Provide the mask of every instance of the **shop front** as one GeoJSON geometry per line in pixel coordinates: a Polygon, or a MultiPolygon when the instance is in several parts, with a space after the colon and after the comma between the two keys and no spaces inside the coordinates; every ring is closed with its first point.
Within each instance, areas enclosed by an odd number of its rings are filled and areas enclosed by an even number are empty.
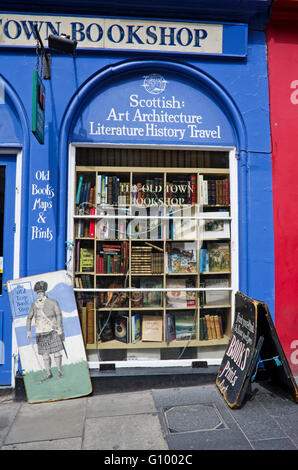
{"type": "MultiPolygon", "coordinates": [[[[49,14],[9,12],[0,14],[3,40],[1,52],[7,66],[1,70],[2,104],[11,120],[12,137],[1,131],[1,150],[15,149],[14,176],[18,182],[15,200],[9,199],[14,208],[14,271],[8,275],[18,277],[66,269],[72,278],[90,370],[108,363],[116,367],[149,367],[190,366],[201,361],[207,365],[219,365],[228,343],[233,322],[234,297],[237,290],[266,302],[274,317],[274,262],[269,111],[265,37],[264,30],[269,4],[255,1],[254,11],[240,8],[228,17],[220,8],[211,14],[203,1],[194,21],[183,7],[165,18],[165,12],[158,17],[140,10],[129,17],[106,17],[103,9],[88,16],[78,12],[68,17],[68,2],[49,14]],[[45,130],[32,132],[32,74],[42,76],[40,51],[34,39],[34,22],[46,47],[49,35],[67,34],[76,47],[74,56],[50,49],[51,77],[40,81],[38,99],[45,130]]],[[[11,331],[11,319],[3,306],[4,319],[11,331]]],[[[3,284],[7,281],[4,250],[3,284]]]]}

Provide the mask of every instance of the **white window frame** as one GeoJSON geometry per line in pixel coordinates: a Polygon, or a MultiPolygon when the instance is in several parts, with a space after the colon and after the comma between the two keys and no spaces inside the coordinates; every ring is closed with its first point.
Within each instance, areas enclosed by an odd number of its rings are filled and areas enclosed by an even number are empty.
{"type": "MultiPolygon", "coordinates": [[[[84,147],[91,148],[114,148],[125,149],[129,148],[142,149],[176,150],[211,151],[229,152],[230,197],[230,206],[231,228],[230,238],[231,242],[231,264],[232,268],[231,273],[232,298],[231,307],[231,328],[234,322],[235,300],[235,294],[238,290],[239,280],[239,254],[238,213],[238,168],[236,147],[206,146],[184,146],[148,145],[126,145],[110,143],[104,144],[76,143],[70,143],[69,148],[68,171],[68,197],[67,220],[67,269],[72,277],[73,271],[73,264],[74,254],[73,249],[75,240],[74,231],[75,181],[76,149],[84,147]]],[[[134,367],[184,367],[190,367],[194,361],[199,360],[207,361],[207,365],[214,366],[220,365],[226,348],[226,346],[220,348],[221,355],[214,357],[215,353],[210,351],[210,347],[203,346],[197,359],[156,360],[144,361],[139,360],[107,361],[88,361],[88,365],[90,369],[99,369],[100,364],[106,364],[110,363],[115,364],[115,368],[134,367]]],[[[220,346],[212,346],[216,349],[220,346]]]]}

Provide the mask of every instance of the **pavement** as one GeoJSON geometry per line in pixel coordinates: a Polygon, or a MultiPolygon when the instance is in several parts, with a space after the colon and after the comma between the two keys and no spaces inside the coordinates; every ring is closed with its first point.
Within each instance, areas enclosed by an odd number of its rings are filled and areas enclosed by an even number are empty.
{"type": "Polygon", "coordinates": [[[131,468],[145,462],[151,456],[150,464],[158,464],[154,460],[157,451],[164,456],[166,452],[176,455],[175,451],[187,451],[187,455],[192,456],[199,450],[298,450],[298,406],[284,391],[276,390],[259,383],[253,384],[254,398],[248,401],[239,409],[230,409],[213,382],[202,385],[160,388],[156,387],[143,390],[117,393],[94,393],[89,396],[60,401],[36,404],[30,404],[23,400],[16,400],[13,393],[0,393],[0,450],[102,450],[105,458],[114,459],[118,456],[135,455],[128,451],[148,451],[144,454],[139,454],[139,461],[125,461],[131,468]]]}

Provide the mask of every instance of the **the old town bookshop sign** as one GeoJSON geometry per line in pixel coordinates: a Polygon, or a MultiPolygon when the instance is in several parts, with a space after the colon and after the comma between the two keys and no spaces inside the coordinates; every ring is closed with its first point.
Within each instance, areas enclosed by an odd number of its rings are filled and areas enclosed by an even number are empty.
{"type": "Polygon", "coordinates": [[[34,30],[35,22],[42,41],[47,41],[50,34],[60,35],[65,34],[77,43],[78,49],[125,50],[145,52],[147,51],[190,54],[202,54],[224,56],[245,57],[247,53],[247,24],[239,23],[219,23],[207,22],[203,23],[161,20],[163,21],[123,18],[112,18],[89,16],[80,17],[74,16],[40,15],[30,14],[0,13],[0,46],[27,47],[35,47],[36,41],[36,34],[34,30]]]}
{"type": "Polygon", "coordinates": [[[267,304],[250,298],[238,292],[235,301],[235,319],[229,344],[221,364],[216,380],[216,384],[228,405],[232,408],[241,407],[246,396],[250,391],[251,381],[270,378],[270,380],[286,389],[294,399],[298,402],[298,391],[297,386],[278,338],[267,304]]]}

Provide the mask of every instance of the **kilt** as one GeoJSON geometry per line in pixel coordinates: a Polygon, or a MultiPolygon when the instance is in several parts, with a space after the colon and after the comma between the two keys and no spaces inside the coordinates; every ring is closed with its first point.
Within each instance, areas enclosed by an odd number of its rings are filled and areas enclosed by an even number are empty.
{"type": "Polygon", "coordinates": [[[40,334],[36,334],[36,341],[38,348],[38,353],[41,355],[54,353],[63,350],[63,344],[61,338],[55,330],[52,331],[48,333],[40,334]]]}

